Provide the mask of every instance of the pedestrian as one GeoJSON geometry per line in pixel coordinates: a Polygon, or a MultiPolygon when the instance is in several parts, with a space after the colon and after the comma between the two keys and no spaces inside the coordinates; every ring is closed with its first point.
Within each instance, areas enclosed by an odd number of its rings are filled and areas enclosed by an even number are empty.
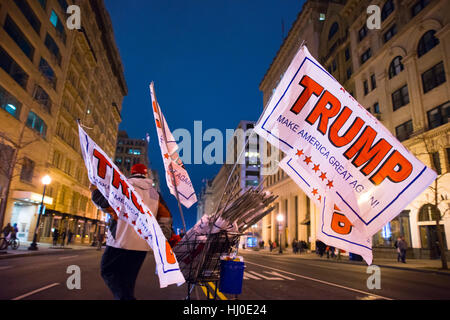
{"type": "Polygon", "coordinates": [[[261,249],[265,249],[264,248],[265,243],[263,239],[261,242],[261,249]]]}
{"type": "Polygon", "coordinates": [[[298,243],[296,239],[294,239],[292,243],[293,253],[296,254],[297,254],[298,250],[298,243]]]}
{"type": "Polygon", "coordinates": [[[99,252],[102,248],[104,239],[104,235],[103,233],[99,233],[97,243],[97,250],[99,250],[99,252]]]}
{"type": "MultiPolygon", "coordinates": [[[[92,199],[95,205],[111,216],[111,223],[104,252],[101,261],[101,275],[107,285],[113,294],[114,298],[118,300],[135,300],[134,292],[136,280],[147,253],[151,249],[148,243],[137,234],[133,227],[125,221],[118,219],[117,215],[108,202],[94,185],[91,185],[92,199]]],[[[153,186],[153,181],[147,177],[148,173],[147,167],[142,164],[135,164],[131,169],[131,175],[128,180],[151,212],[156,212],[157,220],[166,239],[170,239],[175,235],[172,228],[172,217],[168,208],[161,196],[153,186]]]]}
{"type": "Polygon", "coordinates": [[[330,247],[331,258],[335,258],[335,247],[331,246],[330,247]]]}
{"type": "Polygon", "coordinates": [[[63,231],[61,235],[61,245],[63,246],[65,245],[66,231],[63,231]]]}
{"type": "Polygon", "coordinates": [[[73,234],[71,230],[69,230],[68,233],[68,239],[67,244],[70,244],[72,239],[73,234]]]}
{"type": "Polygon", "coordinates": [[[400,236],[399,236],[394,244],[395,249],[396,247],[397,257],[397,262],[400,262],[401,260],[401,252],[399,247],[399,243],[401,239],[400,236]]]}
{"type": "Polygon", "coordinates": [[[270,239],[268,242],[269,244],[269,249],[271,253],[273,249],[273,243],[270,239]]]}
{"type": "Polygon", "coordinates": [[[13,228],[9,222],[4,228],[2,231],[5,238],[8,237],[13,230],[13,228]]]}
{"type": "Polygon", "coordinates": [[[53,246],[56,246],[57,244],[57,243],[59,236],[59,231],[56,227],[53,232],[53,246]]]}
{"type": "Polygon", "coordinates": [[[397,244],[399,251],[399,256],[402,263],[406,263],[406,255],[407,247],[408,247],[406,242],[403,236],[401,236],[400,239],[397,244]]]}

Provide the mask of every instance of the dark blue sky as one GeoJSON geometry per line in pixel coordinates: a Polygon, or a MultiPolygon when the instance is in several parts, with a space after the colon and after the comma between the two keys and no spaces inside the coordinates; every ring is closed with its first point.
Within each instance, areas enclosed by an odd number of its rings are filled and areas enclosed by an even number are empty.
{"type": "MultiPolygon", "coordinates": [[[[154,80],[157,98],[171,130],[185,128],[193,134],[194,121],[203,121],[203,131],[213,127],[221,130],[225,136],[225,129],[234,129],[241,120],[257,120],[262,112],[262,94],[258,88],[261,81],[282,43],[282,20],[286,35],[301,9],[304,0],[127,0],[104,0],[112,19],[115,36],[122,60],[129,92],[123,103],[121,130],[126,130],[131,138],[144,138],[147,131],[151,137],[149,152],[150,163],[160,174],[162,193],[174,216],[174,228],[182,227],[180,216],[176,200],[169,192],[165,182],[163,166],[155,129],[148,86],[154,80]]],[[[198,195],[202,187],[202,179],[215,177],[220,165],[201,165],[187,164],[187,169],[198,195]]],[[[183,207],[188,229],[195,224],[197,206],[193,205],[189,210],[183,207]]],[[[203,148],[210,143],[204,141],[203,148]]]]}

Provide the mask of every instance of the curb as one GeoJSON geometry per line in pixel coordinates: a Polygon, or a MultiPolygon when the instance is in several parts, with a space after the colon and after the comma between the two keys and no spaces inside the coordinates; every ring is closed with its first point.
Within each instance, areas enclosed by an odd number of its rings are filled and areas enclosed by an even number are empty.
{"type": "Polygon", "coordinates": [[[13,254],[10,254],[6,253],[0,254],[0,260],[4,260],[9,259],[27,257],[32,256],[53,255],[61,254],[69,252],[81,251],[96,250],[88,248],[84,249],[78,249],[69,248],[65,249],[56,249],[59,251],[51,251],[47,250],[43,251],[36,251],[13,254]]]}

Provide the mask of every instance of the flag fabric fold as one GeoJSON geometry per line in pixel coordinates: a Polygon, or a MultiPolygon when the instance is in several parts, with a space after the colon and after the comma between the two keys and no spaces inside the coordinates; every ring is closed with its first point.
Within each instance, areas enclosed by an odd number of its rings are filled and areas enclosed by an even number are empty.
{"type": "Polygon", "coordinates": [[[88,174],[90,182],[98,188],[98,189],[107,200],[116,213],[119,219],[123,220],[130,224],[138,234],[142,238],[149,244],[153,251],[156,264],[156,268],[160,283],[160,287],[163,288],[173,284],[182,285],[185,281],[183,275],[180,270],[178,262],[154,215],[142,200],[139,195],[113,162],[106,154],[88,135],[79,124],[79,135],[82,154],[88,174]]]}

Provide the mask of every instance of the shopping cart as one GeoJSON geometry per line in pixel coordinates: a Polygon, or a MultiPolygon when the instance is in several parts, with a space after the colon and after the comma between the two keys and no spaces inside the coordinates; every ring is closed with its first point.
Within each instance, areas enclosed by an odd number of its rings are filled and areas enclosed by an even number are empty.
{"type": "Polygon", "coordinates": [[[186,299],[191,300],[191,293],[195,286],[199,286],[204,288],[208,300],[216,300],[218,291],[218,283],[220,279],[220,257],[224,255],[228,255],[234,252],[237,254],[239,239],[242,234],[223,231],[205,236],[196,236],[192,239],[180,242],[177,246],[177,251],[183,253],[176,256],[180,264],[180,268],[186,280],[188,293],[186,299]],[[213,283],[212,289],[207,283],[213,283]]]}

